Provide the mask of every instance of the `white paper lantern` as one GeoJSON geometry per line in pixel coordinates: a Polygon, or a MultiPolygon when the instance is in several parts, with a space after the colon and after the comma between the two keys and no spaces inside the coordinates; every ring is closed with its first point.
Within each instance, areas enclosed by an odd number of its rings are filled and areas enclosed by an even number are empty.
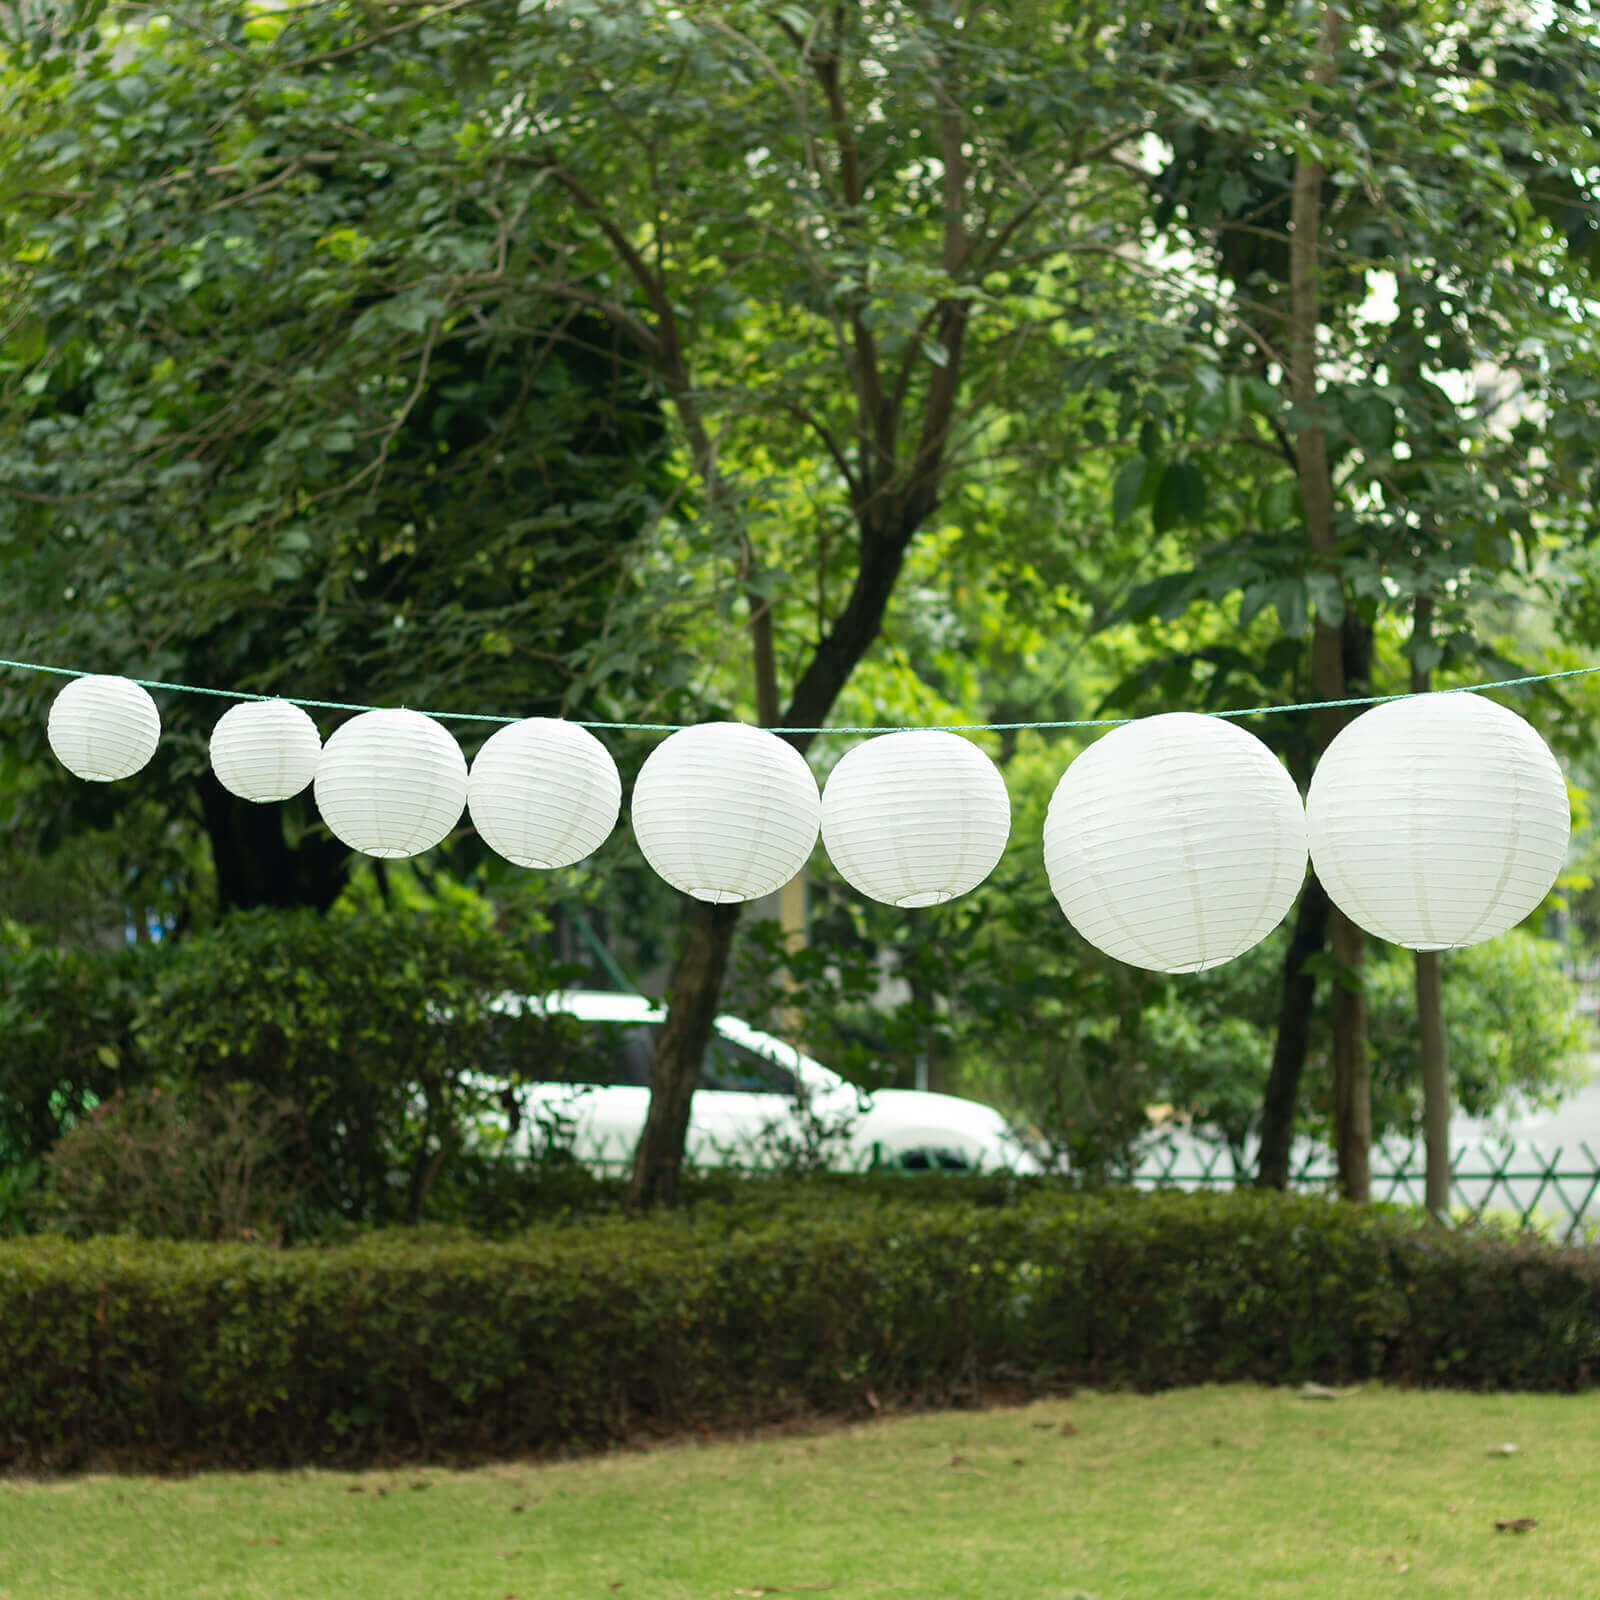
{"type": "Polygon", "coordinates": [[[593,852],[610,834],[620,811],[621,783],[614,761],[602,743],[587,730],[559,719],[529,718],[501,728],[486,741],[472,762],[467,799],[473,824],[488,845],[501,856],[523,867],[549,869],[573,864],[593,852]]]}
{"type": "Polygon", "coordinates": [[[388,709],[363,712],[341,726],[327,741],[317,766],[313,789],[317,805],[333,834],[353,849],[382,859],[416,855],[439,843],[460,820],[467,796],[468,769],[459,745],[436,720],[410,710],[388,709]]]}
{"type": "Polygon", "coordinates": [[[72,680],[57,695],[48,714],[47,737],[54,754],[74,775],[90,781],[107,782],[129,777],[147,765],[159,742],[160,716],[153,699],[143,687],[121,676],[89,675],[72,680]]]}
{"type": "Polygon", "coordinates": [[[821,804],[816,782],[802,756],[790,745],[769,731],[724,721],[683,729],[666,738],[643,763],[633,793],[632,820],[637,842],[653,870],[681,891],[711,903],[744,901],[772,893],[795,876],[806,863],[818,837],[821,804]]]}
{"type": "Polygon", "coordinates": [[[1235,958],[1264,938],[1286,914],[1305,878],[1307,850],[1304,812],[1295,783],[1262,741],[1225,719],[1175,712],[1126,724],[1105,735],[1072,763],[1055,789],[1044,826],[1045,862],[1052,890],[1073,926],[1092,944],[1127,964],[1173,973],[1200,971],[1235,958]]]}
{"type": "Polygon", "coordinates": [[[869,897],[901,908],[939,904],[976,887],[990,874],[1005,849],[1010,827],[1010,805],[1004,782],[993,762],[975,744],[950,732],[919,730],[876,736],[847,752],[829,776],[822,798],[821,834],[830,859],[847,882],[869,897]]]}
{"type": "Polygon", "coordinates": [[[312,782],[321,750],[321,739],[315,724],[305,711],[283,699],[241,703],[224,713],[213,728],[209,744],[210,762],[221,785],[234,795],[259,804],[287,799],[301,792],[312,782]]]}
{"type": "Polygon", "coordinates": [[[1358,925],[1382,939],[1414,949],[1432,950],[1477,944],[1512,928],[1543,901],[1565,860],[1571,824],[1566,786],[1557,760],[1532,726],[1516,713],[1475,693],[1425,694],[1373,707],[1354,720],[1333,740],[1319,762],[1306,800],[1312,865],[1333,902],[1358,925]]]}

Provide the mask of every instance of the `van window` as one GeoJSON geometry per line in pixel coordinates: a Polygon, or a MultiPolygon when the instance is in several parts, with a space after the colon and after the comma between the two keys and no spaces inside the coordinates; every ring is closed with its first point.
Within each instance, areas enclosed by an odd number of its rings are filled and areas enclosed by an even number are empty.
{"type": "Polygon", "coordinates": [[[639,1025],[622,1031],[609,1055],[612,1070],[607,1080],[609,1084],[642,1087],[648,1087],[650,1082],[650,1069],[655,1047],[655,1030],[646,1025],[639,1025]]]}
{"type": "Polygon", "coordinates": [[[903,1171],[971,1171],[971,1164],[965,1153],[949,1149],[922,1147],[904,1150],[898,1158],[898,1164],[903,1171]]]}
{"type": "MultiPolygon", "coordinates": [[[[794,1074],[759,1053],[715,1035],[703,1055],[697,1089],[713,1091],[755,1093],[794,1096],[798,1089],[794,1074]]],[[[660,1033],[659,1025],[640,1025],[623,1032],[609,1054],[612,1069],[608,1083],[649,1086],[651,1064],[660,1033]]]]}
{"type": "Polygon", "coordinates": [[[703,1057],[698,1087],[703,1090],[728,1091],[795,1096],[798,1087],[793,1073],[755,1051],[715,1035],[703,1057]]]}
{"type": "MultiPolygon", "coordinates": [[[[572,1030],[578,1037],[535,1061],[521,1059],[522,1077],[528,1081],[558,1081],[605,1086],[649,1087],[651,1066],[660,1031],[659,1025],[589,1022],[572,1030]]],[[[794,1096],[798,1087],[793,1073],[757,1052],[715,1035],[703,1054],[698,1089],[794,1096]]]]}

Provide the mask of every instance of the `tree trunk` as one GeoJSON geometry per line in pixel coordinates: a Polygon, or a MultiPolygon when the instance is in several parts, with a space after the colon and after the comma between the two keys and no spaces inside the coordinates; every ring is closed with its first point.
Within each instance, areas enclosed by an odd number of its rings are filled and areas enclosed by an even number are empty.
{"type": "MultiPolygon", "coordinates": [[[[1331,1035],[1335,1142],[1340,1192],[1345,1198],[1362,1202],[1370,1200],[1371,1097],[1363,971],[1366,934],[1336,906],[1329,909],[1329,943],[1336,970],[1329,1005],[1331,1035]]],[[[1348,612],[1340,630],[1341,670],[1347,693],[1357,695],[1369,690],[1374,639],[1372,628],[1348,612]]],[[[1355,712],[1347,708],[1322,715],[1338,718],[1334,731],[1347,723],[1355,712]]]]}
{"type": "MultiPolygon", "coordinates": [[[[857,403],[861,450],[854,477],[838,456],[849,490],[858,543],[858,566],[851,593],[796,678],[782,725],[821,727],[850,675],[876,638],[912,538],[938,505],[961,378],[968,303],[958,295],[942,300],[935,332],[946,359],[931,373],[918,427],[902,410],[903,392],[885,388],[876,337],[858,302],[849,307],[851,342],[845,366],[857,403]]],[[[628,1204],[638,1210],[675,1200],[693,1090],[714,1017],[740,907],[695,904],[671,983],[670,1004],[653,1063],[650,1111],[635,1155],[628,1204]]],[[[671,296],[620,227],[602,218],[601,226],[644,289],[658,320],[656,333],[642,341],[675,403],[713,517],[732,512],[712,436],[705,425],[700,396],[692,384],[671,296]]],[[[966,221],[970,187],[963,133],[962,93],[951,87],[939,113],[944,211],[942,266],[954,277],[967,262],[970,246],[966,221]]],[[[811,63],[827,97],[847,203],[858,208],[862,198],[854,128],[840,93],[836,58],[823,51],[811,63]]],[[[776,727],[778,698],[770,605],[747,589],[759,716],[763,725],[776,727]]],[[[572,175],[551,169],[588,210],[599,206],[572,175]]],[[[783,735],[802,756],[812,742],[810,733],[783,735]]]]}
{"type": "MultiPolygon", "coordinates": [[[[1444,1021],[1441,952],[1417,951],[1414,955],[1415,988],[1418,1017],[1425,1138],[1425,1206],[1431,1216],[1448,1219],[1451,1193],[1451,1180],[1448,1127],[1450,1110],[1447,1047],[1444,1021]]],[[[1413,645],[1430,638],[1433,607],[1430,595],[1418,594],[1414,600],[1413,645]]],[[[1412,656],[1409,685],[1414,693],[1428,692],[1431,676],[1412,656]]]]}
{"type": "Polygon", "coordinates": [[[1449,1215],[1451,1191],[1449,1136],[1450,1105],[1447,1051],[1444,1022],[1441,953],[1437,951],[1416,951],[1414,960],[1421,1054],[1426,1159],[1425,1204],[1429,1214],[1444,1221],[1449,1215]]]}
{"type": "Polygon", "coordinates": [[[280,805],[259,805],[231,795],[208,769],[199,780],[202,808],[216,874],[219,909],[225,911],[269,906],[282,908],[307,907],[324,913],[338,897],[348,878],[351,854],[343,842],[317,831],[308,832],[293,849],[285,839],[280,805]]]}
{"type": "MultiPolygon", "coordinates": [[[[808,945],[807,884],[806,868],[779,890],[779,919],[786,959],[791,959],[804,951],[808,945]]],[[[797,1003],[789,1003],[783,1009],[784,1038],[798,1050],[804,1050],[807,1019],[803,1006],[797,1003]]],[[[788,967],[783,972],[785,989],[792,995],[797,987],[788,967]]]]}
{"type": "Polygon", "coordinates": [[[731,945],[742,906],[738,903],[715,905],[691,899],[683,940],[669,985],[669,1007],[652,1062],[649,1110],[636,1152],[627,1201],[632,1210],[676,1203],[691,1105],[704,1053],[710,1041],[731,945]]]}
{"type": "Polygon", "coordinates": [[[1334,1130],[1339,1192],[1346,1199],[1364,1203],[1371,1199],[1370,1149],[1371,1135],[1370,1074],[1365,1038],[1366,1012],[1362,975],[1366,934],[1335,906],[1330,912],[1330,943],[1336,971],[1330,998],[1334,1108],[1334,1130]]]}
{"type": "MultiPolygon", "coordinates": [[[[778,726],[781,714],[770,603],[753,590],[748,595],[758,720],[764,728],[778,726]]],[[[778,913],[786,957],[792,957],[807,946],[806,877],[804,868],[778,892],[778,913]]],[[[786,1005],[781,1015],[785,1039],[798,1049],[803,1048],[804,1015],[798,1006],[786,1005]]],[[[781,970],[780,979],[784,992],[792,994],[796,985],[788,966],[781,970]]]]}
{"type": "Polygon", "coordinates": [[[1257,1187],[1287,1189],[1294,1120],[1308,1045],[1316,985],[1315,974],[1304,970],[1306,958],[1324,949],[1331,903],[1314,873],[1307,879],[1299,901],[1293,934],[1283,961],[1280,1006],[1272,1064],[1263,1098],[1257,1187]]]}
{"type": "MultiPolygon", "coordinates": [[[[1342,1197],[1363,1203],[1370,1200],[1371,1099],[1364,978],[1365,932],[1335,905],[1329,913],[1329,942],[1335,970],[1329,1005],[1332,1057],[1335,1143],[1339,1189],[1342,1197]]],[[[1347,612],[1340,630],[1341,670],[1347,694],[1358,695],[1369,689],[1374,630],[1347,612]]],[[[1326,742],[1355,714],[1350,708],[1322,714],[1337,719],[1326,742]]]]}
{"type": "MultiPolygon", "coordinates": [[[[1306,418],[1295,439],[1296,463],[1313,566],[1338,577],[1332,486],[1317,378],[1316,343],[1320,320],[1320,253],[1321,195],[1326,173],[1316,154],[1304,150],[1296,156],[1291,201],[1290,278],[1290,387],[1294,407],[1306,418]]],[[[1340,1193],[1361,1202],[1370,1198],[1370,1093],[1365,1046],[1365,1007],[1360,983],[1365,936],[1336,906],[1330,910],[1330,944],[1337,969],[1330,1007],[1333,1034],[1334,1126],[1340,1193]]],[[[1345,18],[1336,3],[1324,6],[1303,122],[1309,134],[1317,132],[1322,118],[1320,98],[1335,81],[1345,18]]],[[[1312,690],[1321,701],[1343,698],[1346,691],[1341,629],[1319,616],[1314,627],[1312,647],[1312,690]]],[[[1322,713],[1318,742],[1319,756],[1344,724],[1341,711],[1322,713]]]]}

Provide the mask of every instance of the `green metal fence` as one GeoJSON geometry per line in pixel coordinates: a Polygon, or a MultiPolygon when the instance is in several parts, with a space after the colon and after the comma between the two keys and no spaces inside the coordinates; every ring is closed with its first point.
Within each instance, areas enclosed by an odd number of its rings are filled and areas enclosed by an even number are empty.
{"type": "MultiPolygon", "coordinates": [[[[1458,1144],[1452,1151],[1452,1215],[1507,1214],[1565,1241],[1600,1238],[1600,1160],[1587,1142],[1545,1149],[1529,1144],[1458,1144]]],[[[1148,1145],[1139,1160],[1119,1175],[1123,1182],[1144,1189],[1229,1189],[1254,1185],[1257,1153],[1252,1145],[1236,1153],[1225,1144],[1186,1135],[1148,1145]]],[[[1373,1147],[1371,1188],[1375,1199],[1422,1207],[1425,1193],[1425,1162],[1421,1145],[1388,1141],[1373,1147]]],[[[1290,1186],[1301,1193],[1330,1193],[1337,1184],[1333,1151],[1301,1139],[1291,1153],[1290,1186]]],[[[775,1165],[774,1151],[749,1143],[737,1148],[704,1138],[691,1141],[686,1165],[760,1170],[775,1165]]],[[[596,1141],[592,1135],[584,1140],[581,1158],[596,1171],[620,1177],[632,1169],[632,1142],[616,1135],[596,1141]]],[[[878,1146],[856,1151],[834,1148],[827,1152],[827,1164],[837,1170],[867,1170],[901,1166],[878,1146]]]]}
{"type": "MultiPolygon", "coordinates": [[[[1566,1241],[1594,1238],[1600,1231],[1600,1160],[1585,1140],[1576,1145],[1549,1149],[1517,1143],[1458,1145],[1451,1151],[1452,1209],[1480,1219],[1487,1213],[1510,1212],[1524,1226],[1541,1226],[1566,1241]]],[[[1124,1177],[1140,1188],[1224,1189],[1254,1184],[1255,1150],[1236,1153],[1226,1145],[1187,1138],[1181,1145],[1169,1142],[1153,1146],[1124,1177]]],[[[1424,1204],[1425,1162],[1422,1147],[1414,1143],[1380,1145],[1373,1150],[1372,1191],[1375,1199],[1420,1206],[1424,1204]]],[[[1330,1192],[1337,1182],[1333,1152],[1301,1143],[1291,1159],[1290,1187],[1302,1192],[1330,1192]]]]}

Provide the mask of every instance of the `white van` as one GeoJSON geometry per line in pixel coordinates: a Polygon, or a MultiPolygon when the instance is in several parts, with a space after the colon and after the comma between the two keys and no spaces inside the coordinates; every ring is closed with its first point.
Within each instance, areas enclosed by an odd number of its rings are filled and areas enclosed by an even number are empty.
{"type": "MultiPolygon", "coordinates": [[[[817,1144],[824,1165],[843,1171],[885,1167],[908,1170],[1040,1172],[1042,1167],[997,1110],[977,1102],[938,1093],[887,1089],[864,1092],[784,1042],[729,1016],[718,1016],[692,1104],[685,1155],[693,1166],[771,1167],[784,1161],[786,1152],[805,1147],[820,1130],[836,1130],[817,1144]]],[[[610,1048],[588,1053],[600,1083],[534,1082],[520,1089],[523,1114],[513,1136],[516,1147],[529,1152],[554,1126],[579,1160],[600,1170],[619,1171],[629,1164],[646,1117],[649,1098],[649,1067],[665,1011],[643,996],[566,990],[542,997],[502,995],[494,1008],[506,1013],[562,1013],[609,1029],[610,1048]]],[[[487,1125],[509,1135],[514,1125],[507,1115],[490,1114],[487,1125]]]]}

